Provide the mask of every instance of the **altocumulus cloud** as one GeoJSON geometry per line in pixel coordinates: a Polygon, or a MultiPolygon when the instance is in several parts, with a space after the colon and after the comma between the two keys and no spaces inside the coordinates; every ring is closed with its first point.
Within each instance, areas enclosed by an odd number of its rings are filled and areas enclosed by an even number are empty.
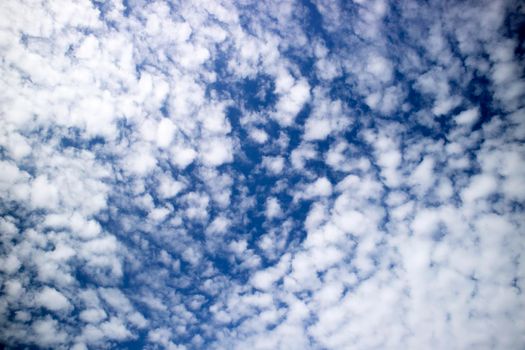
{"type": "Polygon", "coordinates": [[[519,349],[525,348],[525,86],[524,65],[525,9],[519,1],[247,1],[47,0],[0,2],[0,342],[5,348],[106,349],[519,349]]]}

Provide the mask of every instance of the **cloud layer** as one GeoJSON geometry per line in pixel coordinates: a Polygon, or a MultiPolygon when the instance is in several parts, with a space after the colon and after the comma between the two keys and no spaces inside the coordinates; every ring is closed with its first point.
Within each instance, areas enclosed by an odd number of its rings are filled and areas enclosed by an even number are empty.
{"type": "Polygon", "coordinates": [[[0,91],[0,343],[8,348],[99,349],[127,348],[168,349],[520,349],[525,347],[525,215],[525,92],[523,31],[525,20],[523,5],[512,1],[443,2],[391,1],[179,1],[7,1],[0,3],[0,91]]]}

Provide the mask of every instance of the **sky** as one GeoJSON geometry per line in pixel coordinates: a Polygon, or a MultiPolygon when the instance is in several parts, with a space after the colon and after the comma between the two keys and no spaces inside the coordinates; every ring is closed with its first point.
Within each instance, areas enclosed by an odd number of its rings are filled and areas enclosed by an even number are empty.
{"type": "Polygon", "coordinates": [[[0,5],[0,346],[9,349],[329,350],[350,349],[525,349],[525,5],[519,1],[313,0],[194,0],[190,1],[96,0],[5,0],[0,5]]]}

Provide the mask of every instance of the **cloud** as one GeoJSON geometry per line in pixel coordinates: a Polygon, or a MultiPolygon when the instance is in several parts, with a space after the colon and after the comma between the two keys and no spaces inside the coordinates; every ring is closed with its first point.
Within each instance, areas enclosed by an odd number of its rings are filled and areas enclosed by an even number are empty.
{"type": "Polygon", "coordinates": [[[276,106],[276,110],[273,115],[273,116],[281,126],[286,127],[291,125],[294,121],[296,117],[310,97],[310,87],[308,83],[305,79],[296,80],[288,73],[286,72],[279,75],[276,80],[276,92],[280,94],[281,96],[276,106]]]}
{"type": "Polygon", "coordinates": [[[67,298],[61,293],[55,289],[50,287],[44,287],[38,294],[35,298],[37,305],[41,306],[53,311],[59,311],[71,309],[71,305],[67,298]]]}
{"type": "Polygon", "coordinates": [[[32,329],[34,332],[34,342],[43,346],[55,346],[65,342],[68,336],[66,332],[60,330],[58,321],[57,321],[48,317],[47,318],[41,319],[34,322],[32,329]]]}
{"type": "Polygon", "coordinates": [[[523,223],[525,137],[520,5],[511,1],[453,2],[444,7],[436,2],[390,1],[295,1],[240,3],[226,0],[213,2],[116,2],[1,2],[0,13],[6,14],[0,33],[1,60],[0,147],[0,342],[9,348],[64,348],[81,349],[138,346],[147,349],[320,349],[371,348],[516,349],[523,348],[523,223]]]}
{"type": "Polygon", "coordinates": [[[266,142],[268,139],[268,135],[264,130],[254,129],[250,131],[250,137],[258,143],[262,144],[266,142]]]}
{"type": "Polygon", "coordinates": [[[180,168],[184,169],[185,168],[192,163],[197,156],[197,152],[194,149],[190,148],[186,148],[182,146],[176,146],[171,149],[173,163],[180,168]]]}
{"type": "Polygon", "coordinates": [[[52,209],[58,205],[59,203],[58,189],[44,176],[39,176],[32,182],[31,191],[31,201],[32,205],[36,208],[43,208],[52,209]]]}
{"type": "Polygon", "coordinates": [[[279,203],[278,199],[274,197],[272,197],[267,200],[265,214],[268,219],[279,217],[283,214],[282,211],[281,205],[279,203]]]}
{"type": "Polygon", "coordinates": [[[233,160],[232,151],[233,147],[229,139],[225,138],[216,138],[207,140],[202,143],[200,151],[201,153],[201,160],[205,165],[214,167],[222,165],[222,164],[231,162],[233,160]]]}
{"type": "Polygon", "coordinates": [[[131,337],[131,333],[129,331],[125,326],[122,321],[117,318],[112,318],[108,321],[100,324],[100,328],[106,337],[111,340],[123,340],[131,337]]]}
{"type": "Polygon", "coordinates": [[[332,193],[332,185],[330,181],[325,177],[321,177],[314,182],[306,186],[304,192],[303,196],[306,198],[323,197],[330,196],[332,193]]]}
{"type": "Polygon", "coordinates": [[[461,125],[465,125],[469,126],[473,124],[478,120],[479,116],[479,111],[477,108],[473,108],[462,112],[455,117],[455,121],[459,124],[461,125]]]}
{"type": "Polygon", "coordinates": [[[422,192],[420,193],[424,193],[434,184],[435,180],[433,168],[434,168],[434,160],[430,157],[425,157],[417,166],[411,174],[410,179],[416,188],[422,192]]]}
{"type": "Polygon", "coordinates": [[[107,315],[105,311],[100,309],[89,309],[81,312],[79,318],[83,321],[87,323],[97,323],[105,319],[106,319],[107,315]]]}
{"type": "Polygon", "coordinates": [[[311,115],[305,123],[305,128],[304,139],[307,141],[323,140],[333,133],[336,133],[346,129],[351,123],[351,119],[345,115],[346,111],[340,100],[332,100],[326,96],[327,92],[320,89],[315,89],[314,94],[313,109],[311,115]]]}
{"type": "Polygon", "coordinates": [[[381,56],[375,55],[371,55],[368,60],[366,66],[366,71],[382,81],[389,81],[392,76],[392,69],[391,64],[388,60],[381,56]]]}
{"type": "Polygon", "coordinates": [[[284,169],[285,161],[283,157],[279,156],[274,157],[266,156],[263,159],[262,165],[268,170],[271,174],[276,175],[280,174],[283,170],[284,169]]]}
{"type": "Polygon", "coordinates": [[[267,290],[271,288],[274,283],[284,276],[287,271],[288,267],[288,257],[284,256],[280,261],[278,265],[274,267],[255,273],[252,278],[252,285],[256,288],[262,290],[267,290]]]}
{"type": "Polygon", "coordinates": [[[176,130],[176,126],[174,124],[171,120],[167,118],[163,118],[158,124],[157,135],[156,140],[157,138],[157,145],[164,148],[169,146],[173,140],[174,134],[176,130]]]}
{"type": "Polygon", "coordinates": [[[497,188],[497,181],[491,176],[487,174],[482,174],[474,177],[468,187],[463,190],[462,194],[462,199],[468,202],[478,199],[483,198],[495,192],[497,188]]]}

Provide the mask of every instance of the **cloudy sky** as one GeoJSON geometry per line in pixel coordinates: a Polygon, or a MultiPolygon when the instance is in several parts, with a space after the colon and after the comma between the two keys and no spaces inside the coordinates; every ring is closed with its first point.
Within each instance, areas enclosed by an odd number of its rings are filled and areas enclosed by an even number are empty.
{"type": "Polygon", "coordinates": [[[493,0],[461,1],[312,0],[279,1],[0,0],[0,342],[10,349],[254,349],[312,350],[317,349],[525,349],[525,6],[518,1],[493,0]]]}

